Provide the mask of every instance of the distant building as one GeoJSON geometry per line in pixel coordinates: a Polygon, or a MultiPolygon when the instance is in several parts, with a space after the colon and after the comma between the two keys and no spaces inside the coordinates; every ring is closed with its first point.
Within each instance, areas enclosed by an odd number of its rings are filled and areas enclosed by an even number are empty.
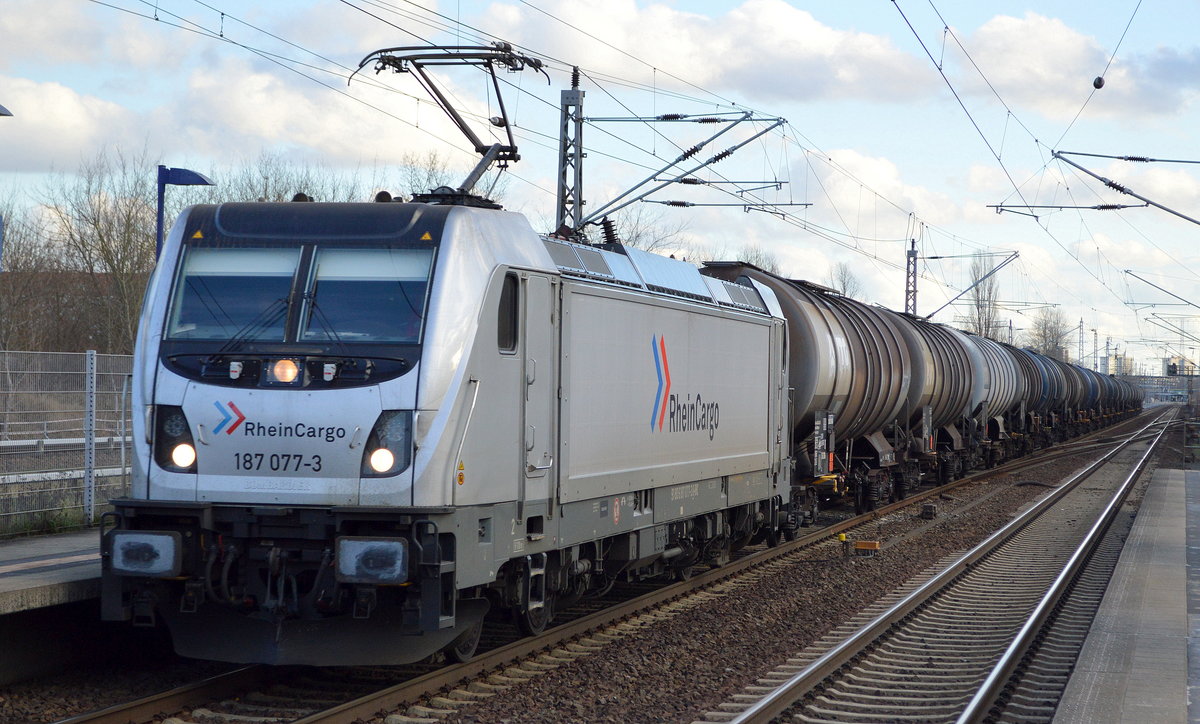
{"type": "MultiPolygon", "coordinates": [[[[1114,353],[1106,356],[1099,357],[1098,372],[1105,375],[1131,375],[1135,374],[1136,366],[1134,358],[1125,354],[1114,353]]],[[[1165,375],[1165,365],[1163,374],[1165,375]]]]}
{"type": "Polygon", "coordinates": [[[1175,366],[1176,374],[1182,376],[1192,376],[1197,374],[1197,368],[1196,363],[1181,356],[1162,358],[1162,368],[1161,373],[1164,377],[1170,374],[1169,369],[1171,365],[1175,366]]]}

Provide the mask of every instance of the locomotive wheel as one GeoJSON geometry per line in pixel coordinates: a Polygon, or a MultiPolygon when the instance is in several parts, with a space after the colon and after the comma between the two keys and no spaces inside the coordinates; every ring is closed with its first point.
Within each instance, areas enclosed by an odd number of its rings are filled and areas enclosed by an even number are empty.
{"type": "Polygon", "coordinates": [[[765,532],[764,539],[768,547],[773,548],[779,545],[780,539],[780,529],[771,523],[765,527],[765,532]]]}
{"type": "Polygon", "coordinates": [[[464,663],[470,660],[474,655],[481,639],[483,624],[482,620],[469,628],[444,649],[447,659],[454,663],[464,663]]]}
{"type": "Polygon", "coordinates": [[[524,609],[514,609],[514,619],[517,626],[523,634],[533,636],[540,635],[553,617],[553,598],[548,595],[542,607],[534,610],[524,609]]]}

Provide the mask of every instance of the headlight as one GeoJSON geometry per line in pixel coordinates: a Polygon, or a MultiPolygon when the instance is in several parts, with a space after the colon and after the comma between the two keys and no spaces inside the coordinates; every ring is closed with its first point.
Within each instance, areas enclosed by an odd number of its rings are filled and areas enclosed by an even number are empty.
{"type": "Polygon", "coordinates": [[[184,468],[188,468],[192,466],[196,459],[196,452],[194,448],[191,444],[185,442],[177,445],[172,449],[171,456],[172,461],[177,467],[184,468]]]}
{"type": "Polygon", "coordinates": [[[300,370],[299,364],[295,359],[284,359],[276,360],[269,365],[267,377],[268,381],[283,384],[291,384],[297,380],[300,370]]]}
{"type": "Polygon", "coordinates": [[[364,447],[361,469],[361,475],[365,477],[384,477],[394,475],[408,468],[411,462],[412,452],[412,412],[389,410],[381,413],[370,434],[364,447]]]}
{"type": "Polygon", "coordinates": [[[336,579],[343,582],[377,584],[398,584],[407,581],[407,543],[406,539],[350,537],[340,537],[335,540],[336,558],[336,579]]]}
{"type": "Polygon", "coordinates": [[[181,570],[182,547],[180,533],[171,531],[167,532],[126,531],[118,530],[110,533],[111,548],[110,569],[118,575],[157,577],[171,577],[178,576],[181,570]]]}
{"type": "Polygon", "coordinates": [[[369,463],[371,468],[378,473],[384,473],[393,468],[395,461],[395,456],[391,451],[385,448],[379,448],[370,454],[369,463]]]}
{"type": "Polygon", "coordinates": [[[158,465],[164,469],[172,472],[193,473],[197,472],[195,447],[190,427],[181,407],[176,406],[158,405],[155,410],[154,458],[158,465]]]}

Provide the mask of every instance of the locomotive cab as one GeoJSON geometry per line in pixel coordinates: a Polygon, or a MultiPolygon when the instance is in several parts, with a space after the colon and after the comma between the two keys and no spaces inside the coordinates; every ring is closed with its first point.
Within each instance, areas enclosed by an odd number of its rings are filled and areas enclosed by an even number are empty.
{"type": "MultiPolygon", "coordinates": [[[[451,208],[419,204],[229,204],[192,207],[176,224],[148,293],[135,361],[138,370],[135,472],[132,498],[115,501],[102,535],[104,617],[150,624],[165,618],[180,653],[204,658],[279,663],[336,663],[338,645],[345,645],[347,661],[394,663],[418,659],[451,642],[478,622],[487,606],[481,600],[459,608],[454,594],[455,526],[447,484],[414,496],[419,443],[416,426],[436,419],[438,405],[417,393],[438,383],[438,375],[420,376],[427,335],[444,346],[446,335],[428,324],[433,297],[434,275],[451,208]],[[322,622],[321,638],[305,636],[313,620],[322,622]],[[422,646],[405,645],[405,635],[422,635],[422,646]]],[[[438,317],[451,325],[478,312],[469,296],[466,309],[438,317]]]]}

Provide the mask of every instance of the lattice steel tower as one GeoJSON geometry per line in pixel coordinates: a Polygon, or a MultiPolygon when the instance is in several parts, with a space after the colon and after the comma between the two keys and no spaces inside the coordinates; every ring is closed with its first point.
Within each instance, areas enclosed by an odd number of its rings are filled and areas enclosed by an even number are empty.
{"type": "Polygon", "coordinates": [[[905,313],[916,316],[917,282],[917,259],[916,240],[911,238],[910,242],[911,246],[906,252],[906,279],[905,302],[905,313]]]}
{"type": "Polygon", "coordinates": [[[556,223],[556,233],[564,233],[564,225],[571,235],[578,233],[583,216],[584,201],[582,197],[583,153],[582,139],[583,123],[582,106],[585,93],[579,87],[579,67],[573,67],[571,89],[561,91],[560,142],[558,185],[557,193],[558,209],[556,223]]]}

